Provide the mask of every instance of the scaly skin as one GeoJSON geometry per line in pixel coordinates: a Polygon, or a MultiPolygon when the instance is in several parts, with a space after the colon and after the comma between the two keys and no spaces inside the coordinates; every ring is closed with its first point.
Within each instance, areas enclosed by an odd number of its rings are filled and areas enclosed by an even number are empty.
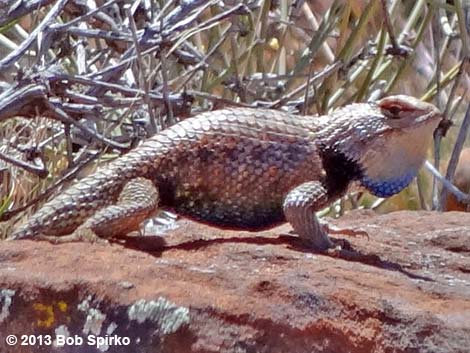
{"type": "Polygon", "coordinates": [[[351,104],[322,117],[298,116],[271,110],[238,108],[207,112],[181,122],[147,140],[134,150],[106,165],[93,174],[83,179],[47,203],[22,227],[11,236],[15,239],[32,238],[42,235],[60,236],[87,229],[101,237],[119,237],[139,228],[141,222],[155,213],[157,207],[171,209],[177,213],[212,225],[231,229],[260,230],[288,221],[307,244],[317,250],[325,250],[334,246],[314,214],[346,193],[350,184],[356,180],[376,196],[388,197],[402,190],[415,176],[422,163],[433,132],[443,117],[436,107],[408,96],[392,96],[373,103],[351,104]]]}

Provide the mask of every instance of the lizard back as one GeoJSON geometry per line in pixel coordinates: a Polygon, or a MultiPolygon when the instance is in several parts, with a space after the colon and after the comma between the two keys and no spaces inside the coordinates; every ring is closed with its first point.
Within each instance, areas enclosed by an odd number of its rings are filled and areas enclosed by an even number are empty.
{"type": "Polygon", "coordinates": [[[257,230],[270,227],[284,221],[282,203],[285,196],[292,188],[309,180],[318,180],[322,178],[322,164],[315,141],[314,118],[294,116],[276,111],[253,109],[226,109],[200,115],[186,120],[164,131],[144,144],[152,145],[156,142],[163,144],[171,140],[173,145],[152,170],[147,177],[154,181],[160,191],[161,205],[170,208],[183,215],[200,221],[227,228],[257,230]]]}

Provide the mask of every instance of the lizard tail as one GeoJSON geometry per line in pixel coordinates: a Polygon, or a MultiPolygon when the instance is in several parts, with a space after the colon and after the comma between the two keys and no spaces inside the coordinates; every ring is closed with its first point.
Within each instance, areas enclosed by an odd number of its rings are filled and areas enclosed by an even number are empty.
{"type": "Polygon", "coordinates": [[[92,215],[102,208],[116,202],[124,186],[128,181],[140,176],[145,177],[158,167],[159,156],[167,151],[160,141],[150,139],[144,144],[126,155],[111,162],[94,173],[82,179],[44,205],[23,225],[13,232],[8,239],[24,239],[33,238],[39,235],[60,236],[71,234],[92,215]]]}
{"type": "Polygon", "coordinates": [[[105,206],[110,204],[117,199],[124,185],[133,175],[119,172],[120,168],[104,168],[79,181],[44,205],[28,220],[11,234],[8,239],[14,240],[19,239],[29,239],[41,235],[60,236],[70,234],[98,210],[105,206]]]}

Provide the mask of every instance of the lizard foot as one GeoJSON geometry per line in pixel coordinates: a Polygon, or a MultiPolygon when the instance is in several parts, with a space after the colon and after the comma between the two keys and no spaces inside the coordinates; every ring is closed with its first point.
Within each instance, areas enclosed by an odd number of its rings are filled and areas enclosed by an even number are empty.
{"type": "Polygon", "coordinates": [[[79,228],[70,235],[60,236],[55,236],[39,235],[36,239],[48,241],[53,244],[61,244],[73,242],[86,242],[102,244],[110,244],[106,239],[101,238],[94,232],[89,228],[83,228],[79,228]]]}
{"type": "Polygon", "coordinates": [[[365,254],[358,252],[354,250],[344,249],[339,246],[333,248],[327,249],[324,254],[331,257],[342,259],[347,261],[358,262],[365,264],[372,265],[380,264],[381,260],[379,256],[374,254],[365,254]]]}
{"type": "Polygon", "coordinates": [[[322,226],[324,231],[329,234],[339,234],[354,237],[365,237],[369,240],[369,234],[365,231],[360,229],[342,228],[336,227],[336,226],[325,223],[321,223],[322,226]]]}
{"type": "MultiPolygon", "coordinates": [[[[369,235],[366,231],[359,229],[344,228],[340,228],[330,224],[321,222],[321,225],[322,229],[325,233],[326,234],[337,234],[344,235],[352,237],[364,237],[368,239],[369,239],[369,235]]],[[[293,230],[292,230],[288,232],[289,235],[293,235],[298,234],[293,230]]]]}
{"type": "Polygon", "coordinates": [[[355,252],[353,248],[349,242],[347,240],[343,239],[338,239],[328,238],[330,239],[332,243],[331,247],[328,248],[323,250],[315,250],[315,251],[328,256],[333,257],[341,258],[345,258],[344,254],[347,253],[351,253],[355,252]]]}
{"type": "Polygon", "coordinates": [[[355,250],[347,240],[341,239],[331,239],[336,246],[330,248],[323,251],[323,254],[332,257],[342,259],[347,261],[358,262],[366,264],[377,264],[381,262],[380,257],[374,254],[365,254],[361,252],[355,250]]]}

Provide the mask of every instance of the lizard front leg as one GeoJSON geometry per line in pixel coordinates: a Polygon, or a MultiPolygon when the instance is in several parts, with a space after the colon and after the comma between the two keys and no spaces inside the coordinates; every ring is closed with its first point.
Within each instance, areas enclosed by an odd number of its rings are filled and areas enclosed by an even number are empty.
{"type": "Polygon", "coordinates": [[[287,221],[291,224],[295,231],[309,247],[320,251],[324,251],[335,246],[328,236],[324,226],[319,221],[315,214],[315,212],[325,207],[328,201],[327,191],[321,183],[317,181],[311,181],[300,185],[289,192],[285,198],[283,205],[284,214],[287,221]]]}

